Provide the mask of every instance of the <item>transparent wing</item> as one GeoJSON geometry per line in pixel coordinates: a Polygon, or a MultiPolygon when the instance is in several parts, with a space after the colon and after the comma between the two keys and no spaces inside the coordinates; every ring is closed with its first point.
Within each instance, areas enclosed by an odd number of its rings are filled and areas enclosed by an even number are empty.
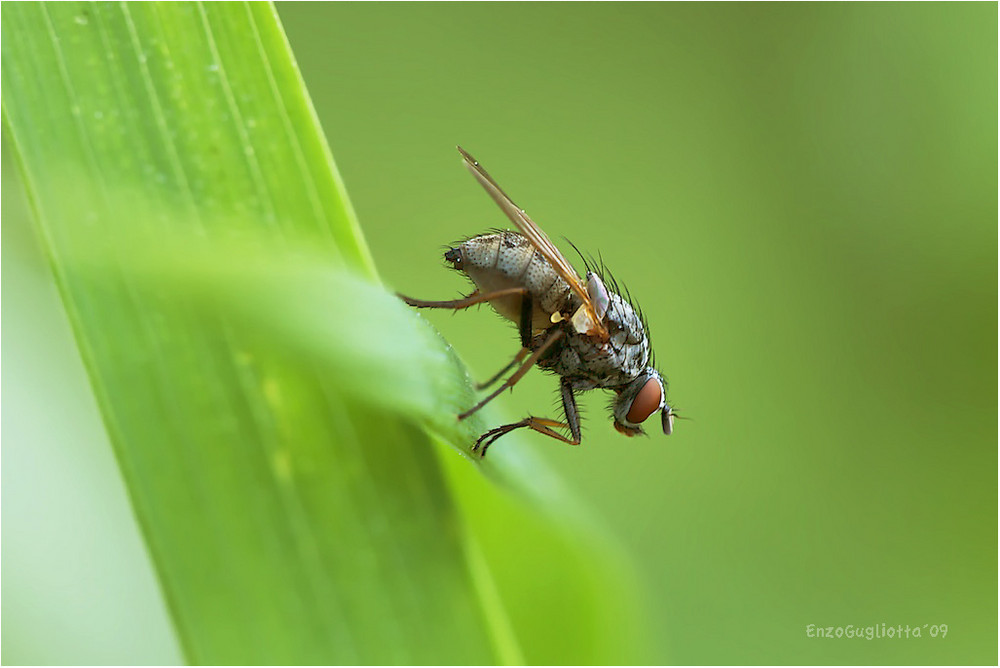
{"type": "Polygon", "coordinates": [[[597,313],[585,286],[573,268],[551,241],[544,231],[519,208],[474,158],[461,147],[457,147],[463,158],[466,166],[477,180],[519,230],[549,262],[557,273],[583,301],[583,318],[573,315],[573,323],[579,331],[607,340],[609,336],[597,313]]]}

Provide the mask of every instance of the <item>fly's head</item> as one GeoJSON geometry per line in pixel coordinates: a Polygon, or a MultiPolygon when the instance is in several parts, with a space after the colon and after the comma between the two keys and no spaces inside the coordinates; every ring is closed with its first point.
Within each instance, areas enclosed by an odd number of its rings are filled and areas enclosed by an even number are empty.
{"type": "Polygon", "coordinates": [[[675,414],[672,408],[665,402],[665,389],[660,373],[648,366],[645,371],[636,378],[619,392],[613,403],[614,427],[621,433],[627,436],[633,436],[644,433],[641,424],[657,411],[661,411],[661,421],[664,434],[669,436],[672,432],[675,414]]]}

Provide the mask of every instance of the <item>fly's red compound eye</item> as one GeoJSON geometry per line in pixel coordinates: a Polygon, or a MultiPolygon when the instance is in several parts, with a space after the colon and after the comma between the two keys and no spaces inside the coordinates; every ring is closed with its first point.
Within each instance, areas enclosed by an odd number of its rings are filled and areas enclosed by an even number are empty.
{"type": "Polygon", "coordinates": [[[651,377],[644,385],[635,398],[626,416],[626,420],[634,424],[640,423],[647,419],[650,415],[660,407],[662,400],[662,386],[657,378],[651,377]]]}

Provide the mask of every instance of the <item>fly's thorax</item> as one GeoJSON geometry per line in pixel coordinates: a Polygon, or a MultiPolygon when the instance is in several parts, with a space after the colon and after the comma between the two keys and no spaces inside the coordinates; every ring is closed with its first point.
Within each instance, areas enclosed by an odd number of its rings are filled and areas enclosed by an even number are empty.
{"type": "Polygon", "coordinates": [[[629,302],[616,293],[609,293],[609,305],[606,315],[606,322],[609,332],[611,344],[616,347],[631,346],[639,346],[645,349],[646,359],[643,360],[643,366],[648,359],[649,350],[648,339],[642,319],[629,302]]]}
{"type": "MultiPolygon", "coordinates": [[[[533,328],[539,330],[551,326],[550,316],[554,313],[568,311],[570,304],[570,288],[557,274],[550,264],[522,234],[510,231],[503,231],[481,235],[468,239],[446,253],[445,258],[457,269],[465,273],[483,294],[516,287],[524,287],[531,295],[534,303],[533,328]]],[[[490,301],[494,309],[505,318],[518,322],[521,316],[521,296],[511,296],[490,301]]]]}
{"type": "Polygon", "coordinates": [[[583,390],[598,388],[616,389],[627,386],[646,370],[650,356],[650,346],[641,320],[629,303],[612,292],[609,296],[609,304],[604,321],[610,334],[609,341],[602,342],[574,331],[567,325],[567,337],[556,348],[548,359],[539,364],[571,379],[574,389],[583,390]]]}
{"type": "Polygon", "coordinates": [[[650,345],[642,320],[628,301],[612,292],[609,296],[609,305],[605,319],[609,334],[609,341],[605,344],[610,358],[619,370],[623,379],[631,380],[640,375],[647,366],[650,358],[650,345]]]}

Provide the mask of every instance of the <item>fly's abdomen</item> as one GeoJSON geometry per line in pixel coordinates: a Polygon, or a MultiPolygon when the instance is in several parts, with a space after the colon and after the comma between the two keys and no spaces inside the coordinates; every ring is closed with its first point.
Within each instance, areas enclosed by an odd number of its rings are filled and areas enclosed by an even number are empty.
{"type": "MultiPolygon", "coordinates": [[[[482,294],[515,287],[525,288],[531,295],[534,302],[533,317],[533,329],[544,329],[551,325],[550,314],[563,310],[568,301],[569,287],[556,273],[550,264],[523,235],[510,230],[473,237],[447,252],[444,257],[457,269],[466,273],[482,294]]],[[[521,296],[515,295],[491,300],[491,306],[502,316],[517,323],[521,318],[521,296]]]]}

